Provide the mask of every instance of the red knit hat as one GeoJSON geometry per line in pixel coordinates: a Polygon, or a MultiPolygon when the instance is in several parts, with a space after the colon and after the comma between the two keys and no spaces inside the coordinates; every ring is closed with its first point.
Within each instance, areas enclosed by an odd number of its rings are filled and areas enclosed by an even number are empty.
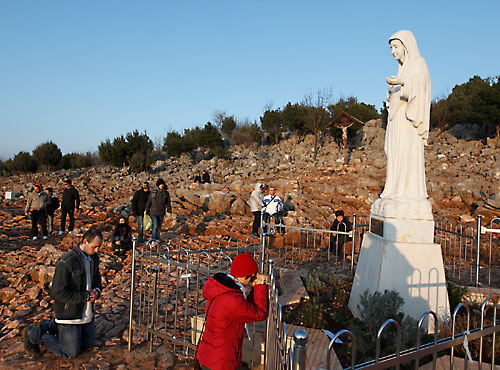
{"type": "Polygon", "coordinates": [[[248,253],[241,253],[235,257],[233,261],[231,266],[231,270],[230,274],[234,277],[246,277],[254,274],[258,272],[258,267],[256,262],[252,256],[248,253]]]}

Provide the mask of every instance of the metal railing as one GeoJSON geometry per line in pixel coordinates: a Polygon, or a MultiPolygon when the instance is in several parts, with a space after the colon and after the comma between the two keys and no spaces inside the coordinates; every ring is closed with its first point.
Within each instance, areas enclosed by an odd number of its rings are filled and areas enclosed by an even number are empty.
{"type": "Polygon", "coordinates": [[[343,271],[353,271],[357,261],[364,233],[369,229],[368,217],[354,214],[352,224],[344,222],[338,223],[337,228],[333,230],[329,221],[317,222],[311,221],[304,225],[297,225],[275,224],[271,216],[268,222],[261,220],[261,241],[267,257],[273,258],[280,265],[296,268],[312,262],[319,263],[332,262],[343,271]],[[337,239],[343,240],[342,248],[336,248],[337,239]]]}
{"type": "MultiPolygon", "coordinates": [[[[134,239],[130,303],[129,351],[132,345],[134,329],[144,332],[152,350],[155,338],[161,338],[172,345],[175,352],[185,359],[193,355],[201,327],[204,302],[201,291],[209,276],[217,272],[229,270],[232,259],[237,253],[249,251],[260,264],[261,272],[269,274],[270,285],[268,318],[264,332],[265,369],[304,369],[307,350],[307,333],[296,331],[294,351],[286,352],[290,345],[286,325],[282,319],[281,307],[278,303],[275,269],[279,267],[298,268],[311,262],[333,264],[348,272],[354,270],[361,247],[363,234],[369,229],[368,217],[353,214],[352,233],[347,231],[346,224],[340,224],[337,230],[330,230],[330,222],[296,226],[280,224],[276,225],[271,221],[261,223],[261,237],[250,236],[244,243],[232,237],[225,241],[215,238],[205,241],[193,237],[187,244],[175,238],[162,245],[153,240],[139,247],[134,239]],[[344,243],[344,253],[339,256],[329,251],[333,234],[353,237],[352,241],[344,243]],[[267,263],[271,257],[275,263],[267,263]]],[[[470,282],[491,281],[492,268],[497,268],[499,235],[495,225],[500,223],[500,219],[493,219],[487,229],[481,225],[481,216],[478,216],[477,226],[456,224],[446,221],[435,223],[435,242],[441,244],[446,267],[449,274],[470,282]],[[489,241],[484,235],[489,232],[489,241]]],[[[490,297],[482,303],[481,318],[481,327],[455,335],[455,320],[451,337],[437,341],[437,335],[433,343],[421,344],[419,335],[425,318],[434,317],[435,330],[437,334],[437,322],[435,312],[426,312],[419,322],[416,348],[399,350],[393,355],[380,357],[380,342],[375,360],[356,366],[356,340],[351,332],[344,330],[337,333],[334,339],[347,336],[351,338],[351,369],[382,369],[415,360],[417,364],[422,357],[432,355],[435,364],[437,352],[450,349],[453,362],[455,347],[479,339],[481,348],[479,362],[482,361],[482,342],[484,337],[491,335],[495,346],[495,335],[500,329],[496,319],[496,305],[491,326],[483,326],[483,319],[492,301],[490,297]]],[[[394,326],[401,335],[398,323],[390,319],[379,330],[379,339],[387,326],[394,326]]],[[[327,368],[329,368],[335,340],[331,340],[328,349],[327,368]]],[[[253,324],[250,335],[255,338],[259,331],[253,324]]],[[[454,316],[463,305],[459,305],[454,316]]]]}
{"type": "Polygon", "coordinates": [[[487,227],[482,226],[482,216],[478,215],[476,221],[476,225],[469,224],[463,225],[459,222],[454,224],[449,220],[441,220],[435,223],[435,242],[441,245],[442,249],[445,268],[448,272],[449,276],[464,284],[485,285],[491,285],[492,273],[500,271],[500,218],[495,218],[491,220],[487,227]]]}
{"type": "Polygon", "coordinates": [[[449,350],[450,358],[449,368],[453,370],[455,359],[455,349],[460,346],[464,347],[466,355],[465,370],[468,366],[468,361],[472,362],[469,348],[474,341],[479,341],[479,354],[477,360],[479,370],[484,363],[483,354],[484,350],[483,339],[492,336],[491,349],[492,356],[488,359],[487,368],[495,369],[496,333],[500,332],[500,323],[497,319],[497,305],[493,303],[492,297],[488,297],[481,305],[480,327],[470,329],[471,314],[469,306],[461,302],[455,309],[452,316],[451,336],[438,341],[438,322],[437,315],[432,311],[425,312],[418,322],[417,331],[416,346],[412,348],[401,350],[401,339],[402,335],[401,328],[398,322],[392,319],[385,321],[378,330],[376,339],[375,358],[376,359],[356,365],[357,341],[353,333],[347,330],[341,330],[332,337],[329,344],[326,370],[333,369],[331,365],[335,346],[345,346],[350,344],[351,354],[350,369],[360,369],[375,370],[393,368],[399,369],[400,365],[408,364],[414,361],[415,370],[419,368],[422,358],[432,356],[432,367],[436,370],[437,354],[449,350]],[[384,357],[380,357],[382,335],[386,328],[392,324],[397,330],[396,353],[384,357]],[[425,320],[432,316],[434,321],[434,334],[433,339],[430,343],[422,344],[421,335],[425,320]],[[462,308],[466,310],[466,328],[461,333],[457,333],[457,317],[462,308]],[[490,319],[490,325],[485,326],[485,319],[490,308],[494,311],[490,319]],[[348,343],[337,344],[337,339],[348,336],[350,340],[348,343]]]}
{"type": "MultiPolygon", "coordinates": [[[[204,319],[205,305],[202,290],[209,277],[218,272],[229,271],[232,260],[239,253],[250,252],[263,267],[262,272],[267,273],[270,287],[268,299],[269,303],[268,318],[264,325],[260,323],[246,324],[251,340],[244,343],[244,360],[254,366],[259,366],[265,357],[265,369],[292,369],[293,351],[286,352],[290,345],[290,339],[287,335],[286,326],[282,319],[281,307],[278,303],[278,294],[272,261],[261,261],[262,251],[255,238],[247,238],[246,243],[230,238],[223,247],[221,239],[213,238],[206,243],[195,237],[186,244],[175,238],[163,244],[156,241],[151,241],[139,246],[135,237],[133,245],[128,347],[131,352],[135,332],[141,332],[140,341],[148,341],[151,352],[158,338],[170,344],[174,352],[182,359],[192,358],[200,336],[204,319]]],[[[303,342],[303,336],[299,336],[299,342],[303,342]]]]}

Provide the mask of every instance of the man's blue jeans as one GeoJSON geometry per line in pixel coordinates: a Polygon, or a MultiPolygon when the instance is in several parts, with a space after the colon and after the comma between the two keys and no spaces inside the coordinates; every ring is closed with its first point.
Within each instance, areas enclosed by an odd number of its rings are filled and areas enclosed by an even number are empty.
{"type": "Polygon", "coordinates": [[[52,319],[45,327],[33,327],[29,333],[29,338],[32,343],[42,345],[58,356],[65,359],[70,359],[75,357],[83,351],[93,346],[95,337],[95,324],[94,320],[87,324],[78,325],[58,324],[52,319]]]}
{"type": "Polygon", "coordinates": [[[160,232],[164,216],[154,215],[151,214],[150,216],[152,221],[152,239],[155,240],[159,240],[160,232]]]}
{"type": "Polygon", "coordinates": [[[144,219],[144,215],[138,215],[136,216],[137,224],[138,239],[142,239],[143,237],[143,231],[144,219]]]}

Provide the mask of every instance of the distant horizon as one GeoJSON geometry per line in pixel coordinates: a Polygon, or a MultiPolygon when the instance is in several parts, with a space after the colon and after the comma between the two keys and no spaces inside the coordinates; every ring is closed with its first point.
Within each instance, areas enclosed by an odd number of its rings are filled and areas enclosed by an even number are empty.
{"type": "Polygon", "coordinates": [[[5,161],[21,151],[31,152],[39,145],[48,141],[54,142],[64,154],[96,152],[100,143],[135,130],[146,132],[153,142],[161,142],[169,130],[183,133],[184,129],[212,122],[214,111],[224,111],[240,120],[257,121],[268,107],[274,109],[301,102],[306,94],[327,88],[333,88],[333,101],[351,96],[380,110],[387,92],[386,77],[397,74],[397,65],[390,52],[387,39],[397,30],[408,29],[415,34],[421,54],[427,61],[433,84],[432,100],[449,95],[454,86],[465,83],[475,75],[485,78],[499,76],[500,49],[495,47],[500,31],[496,26],[500,2],[477,0],[472,8],[467,2],[442,3],[426,0],[417,3],[400,3],[390,8],[370,1],[350,2],[318,1],[306,4],[292,1],[237,3],[225,1],[212,4],[203,2],[169,3],[157,0],[141,3],[129,0],[40,2],[29,0],[21,2],[0,2],[0,39],[3,47],[0,62],[0,158],[5,161]]]}

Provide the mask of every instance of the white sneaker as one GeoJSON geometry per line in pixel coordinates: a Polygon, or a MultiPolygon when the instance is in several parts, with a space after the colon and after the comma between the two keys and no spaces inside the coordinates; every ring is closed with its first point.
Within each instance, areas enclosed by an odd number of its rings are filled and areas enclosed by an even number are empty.
{"type": "Polygon", "coordinates": [[[63,231],[59,231],[58,234],[58,236],[60,236],[64,234],[64,232],[63,231]]]}
{"type": "Polygon", "coordinates": [[[43,236],[43,240],[47,240],[48,238],[48,236],[43,236]]]}
{"type": "Polygon", "coordinates": [[[35,236],[32,238],[34,241],[38,240],[38,238],[39,237],[35,236]]]}

